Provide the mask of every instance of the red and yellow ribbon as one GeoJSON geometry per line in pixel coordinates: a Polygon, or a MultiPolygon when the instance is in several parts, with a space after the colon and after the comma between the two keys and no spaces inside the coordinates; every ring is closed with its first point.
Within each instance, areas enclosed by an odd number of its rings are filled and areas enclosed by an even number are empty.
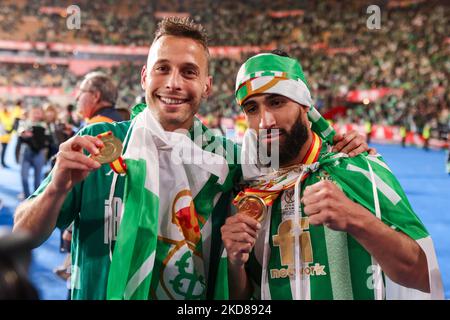
{"type": "MultiPolygon", "coordinates": [[[[285,190],[292,188],[295,184],[296,180],[294,181],[288,184],[277,190],[266,190],[274,186],[271,182],[268,183],[263,187],[267,189],[250,188],[252,187],[246,188],[242,191],[234,198],[233,203],[235,206],[239,202],[242,197],[250,195],[254,195],[262,198],[267,206],[271,206],[281,193],[285,190]]],[[[313,163],[317,161],[319,157],[320,151],[322,147],[322,142],[316,133],[312,132],[313,136],[313,140],[308,150],[301,163],[308,165],[313,163]]],[[[302,177],[302,182],[308,177],[309,172],[302,177]]]]}
{"type": "Polygon", "coordinates": [[[118,174],[125,174],[127,169],[126,164],[122,157],[120,156],[119,158],[109,164],[112,170],[118,174]]]}

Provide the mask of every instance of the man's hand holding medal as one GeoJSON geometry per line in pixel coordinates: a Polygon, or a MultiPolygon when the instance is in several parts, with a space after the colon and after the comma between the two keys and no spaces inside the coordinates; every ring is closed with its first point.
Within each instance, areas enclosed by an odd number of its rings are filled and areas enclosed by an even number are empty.
{"type": "Polygon", "coordinates": [[[90,136],[75,136],[60,145],[59,151],[56,158],[55,166],[52,172],[52,179],[51,184],[53,192],[62,193],[66,193],[78,183],[84,180],[90,172],[99,168],[105,163],[112,163],[121,160],[122,145],[121,141],[113,136],[110,131],[96,137],[90,136]],[[86,150],[91,155],[85,155],[82,150],[86,150]]]}
{"type": "Polygon", "coordinates": [[[228,258],[231,264],[238,266],[243,266],[248,261],[249,255],[255,244],[258,233],[261,228],[261,223],[265,218],[267,212],[267,208],[262,198],[254,195],[246,195],[237,204],[238,213],[228,218],[221,229],[223,242],[228,254],[228,258]]]}

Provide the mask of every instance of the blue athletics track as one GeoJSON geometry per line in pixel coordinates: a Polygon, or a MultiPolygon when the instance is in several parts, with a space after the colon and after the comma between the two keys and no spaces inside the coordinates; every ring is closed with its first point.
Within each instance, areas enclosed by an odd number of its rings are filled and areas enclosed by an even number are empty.
{"type": "MultiPolygon", "coordinates": [[[[373,145],[383,156],[399,180],[407,195],[414,210],[421,219],[432,236],[437,254],[439,264],[443,279],[446,299],[450,299],[450,177],[445,171],[446,152],[442,150],[431,150],[427,151],[414,147],[403,148],[397,145],[378,145],[373,145]]],[[[62,264],[65,254],[59,252],[59,241],[60,233],[57,229],[48,240],[41,246],[33,251],[33,261],[31,266],[30,275],[31,280],[37,288],[41,299],[66,299],[67,291],[65,281],[53,274],[53,269],[62,264]]],[[[11,169],[0,169],[0,198],[2,202],[2,207],[0,211],[0,227],[11,227],[13,222],[13,213],[19,202],[17,197],[21,190],[19,167],[13,159],[15,144],[13,140],[7,151],[7,162],[11,169]]]]}

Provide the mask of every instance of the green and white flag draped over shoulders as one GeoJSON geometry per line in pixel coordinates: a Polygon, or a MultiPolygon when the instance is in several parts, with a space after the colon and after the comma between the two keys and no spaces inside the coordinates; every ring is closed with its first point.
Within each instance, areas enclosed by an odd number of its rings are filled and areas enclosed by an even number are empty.
{"type": "MultiPolygon", "coordinates": [[[[412,209],[400,185],[380,156],[361,155],[354,158],[349,158],[343,154],[328,153],[324,146],[317,162],[300,167],[298,171],[290,174],[296,174],[301,182],[294,188],[283,192],[270,208],[249,262],[249,273],[256,289],[255,297],[263,299],[443,299],[443,291],[440,273],[431,237],[412,209]],[[350,199],[361,204],[390,227],[407,235],[417,242],[427,256],[428,273],[431,290],[430,294],[402,286],[392,281],[383,272],[373,257],[349,234],[332,230],[324,226],[309,226],[308,218],[304,213],[300,199],[306,186],[316,183],[325,178],[339,186],[350,199]],[[299,226],[299,241],[295,241],[294,233],[295,225],[299,226]],[[300,259],[295,259],[296,253],[300,259]],[[300,176],[307,176],[304,180],[300,176]]],[[[275,173],[261,177],[246,177],[258,185],[280,175],[275,173]]]]}
{"type": "MultiPolygon", "coordinates": [[[[208,275],[213,224],[211,215],[222,193],[231,189],[237,168],[228,164],[224,156],[205,150],[198,146],[185,134],[164,131],[160,124],[155,120],[150,110],[146,108],[135,117],[125,140],[126,150],[123,155],[127,167],[124,202],[124,211],[119,231],[112,255],[107,291],[107,299],[205,299],[208,275]]],[[[197,118],[194,125],[201,127],[202,134],[208,134],[197,118]]],[[[111,187],[111,195],[114,194],[116,176],[111,187]]]]}
{"type": "MultiPolygon", "coordinates": [[[[431,237],[412,209],[399,183],[380,155],[372,156],[365,154],[350,158],[343,154],[331,153],[327,144],[323,143],[315,155],[310,153],[308,159],[316,159],[313,163],[301,164],[286,173],[259,165],[256,133],[247,129],[243,142],[241,160],[244,179],[249,182],[251,188],[266,191],[283,190],[275,184],[296,181],[294,187],[280,192],[277,198],[269,208],[247,266],[249,275],[255,290],[253,297],[263,299],[443,299],[442,281],[431,237]],[[384,274],[376,260],[349,234],[335,231],[323,226],[312,226],[303,212],[303,206],[300,201],[304,188],[324,179],[330,180],[341,188],[350,199],[362,205],[388,226],[407,235],[417,242],[426,255],[431,292],[427,294],[413,289],[404,287],[392,281],[384,274]]],[[[310,108],[308,114],[312,129],[325,141],[330,142],[335,132],[312,105],[312,99],[300,64],[293,59],[272,54],[260,54],[248,59],[238,72],[236,84],[236,98],[240,106],[251,95],[262,93],[279,94],[310,108]]]]}

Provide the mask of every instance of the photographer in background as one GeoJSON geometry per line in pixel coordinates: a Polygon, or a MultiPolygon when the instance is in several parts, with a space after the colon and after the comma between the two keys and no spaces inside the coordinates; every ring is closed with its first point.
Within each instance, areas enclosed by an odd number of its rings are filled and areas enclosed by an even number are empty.
{"type": "Polygon", "coordinates": [[[55,161],[55,157],[59,149],[59,145],[71,137],[75,134],[74,128],[72,125],[65,123],[59,119],[58,115],[60,110],[55,106],[51,104],[46,104],[43,109],[45,121],[49,135],[48,153],[47,154],[46,161],[50,161],[50,166],[49,171],[45,173],[45,177],[49,174],[54,165],[55,161]]]}

